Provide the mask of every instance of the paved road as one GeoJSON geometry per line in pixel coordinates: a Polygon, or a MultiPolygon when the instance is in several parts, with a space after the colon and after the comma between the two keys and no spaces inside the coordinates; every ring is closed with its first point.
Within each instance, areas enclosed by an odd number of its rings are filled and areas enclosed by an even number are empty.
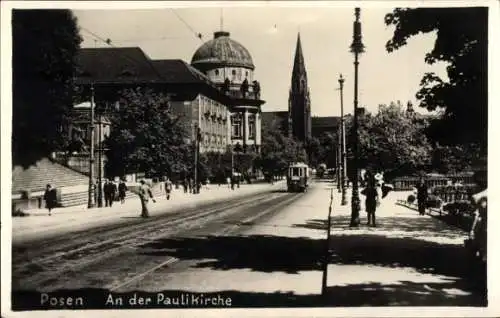
{"type": "Polygon", "coordinates": [[[389,305],[410,306],[484,306],[484,292],[479,285],[485,278],[478,275],[471,280],[466,257],[461,244],[465,233],[428,216],[418,217],[415,212],[395,205],[389,200],[383,204],[379,213],[379,228],[361,227],[355,230],[348,230],[348,206],[338,206],[339,194],[335,194],[327,287],[325,295],[321,296],[322,262],[325,249],[326,223],[331,185],[327,183],[315,183],[307,193],[292,194],[275,191],[210,204],[201,209],[192,210],[186,209],[179,214],[159,214],[149,220],[132,219],[128,222],[61,236],[36,243],[13,245],[13,274],[14,304],[20,299],[29,299],[33,291],[50,292],[52,296],[85,294],[86,305],[102,308],[115,308],[112,303],[102,307],[109,292],[116,296],[130,297],[130,292],[139,291],[152,298],[152,306],[159,308],[183,306],[158,302],[159,292],[165,300],[183,295],[188,298],[213,293],[231,298],[233,307],[274,306],[385,306],[389,305]]]}

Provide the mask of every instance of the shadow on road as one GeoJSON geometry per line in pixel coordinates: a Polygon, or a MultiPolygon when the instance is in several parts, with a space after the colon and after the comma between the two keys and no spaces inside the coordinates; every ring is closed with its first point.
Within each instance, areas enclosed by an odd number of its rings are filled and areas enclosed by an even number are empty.
{"type": "MultiPolygon", "coordinates": [[[[380,218],[380,227],[374,233],[355,233],[347,230],[334,233],[331,238],[329,263],[339,265],[362,265],[391,268],[409,268],[419,273],[439,276],[439,280],[418,282],[403,279],[389,283],[368,282],[329,286],[324,295],[297,295],[289,291],[263,292],[242,292],[230,290],[216,292],[221,295],[232,298],[232,307],[299,307],[342,306],[486,306],[486,268],[471,265],[462,245],[423,240],[422,235],[449,236],[461,234],[419,218],[380,218]],[[391,229],[406,232],[402,237],[391,236],[391,229]]],[[[138,246],[137,253],[164,258],[172,256],[181,260],[195,261],[194,267],[219,270],[248,269],[254,271],[269,273],[279,272],[296,275],[304,271],[321,271],[326,240],[307,237],[287,237],[275,235],[250,235],[246,236],[221,236],[187,237],[161,239],[138,246]]],[[[102,289],[88,289],[73,291],[54,291],[52,295],[86,294],[89,304],[87,308],[109,308],[104,305],[109,291],[102,289]]],[[[28,291],[15,291],[13,297],[13,308],[39,308],[41,295],[28,291]]],[[[325,220],[314,219],[294,226],[325,231],[325,220]]],[[[349,217],[333,217],[333,227],[348,226],[349,217]]],[[[170,291],[164,293],[175,297],[187,291],[170,291]]],[[[162,304],[155,308],[166,308],[162,304]]],[[[354,269],[352,275],[357,276],[354,269]]]]}

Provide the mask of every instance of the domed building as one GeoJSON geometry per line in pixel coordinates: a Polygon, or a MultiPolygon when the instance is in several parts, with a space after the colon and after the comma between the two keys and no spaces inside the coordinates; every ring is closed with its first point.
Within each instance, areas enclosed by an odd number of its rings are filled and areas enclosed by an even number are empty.
{"type": "MultiPolygon", "coordinates": [[[[255,66],[248,50],[241,44],[230,38],[230,33],[223,31],[214,32],[214,38],[201,45],[194,54],[191,61],[191,65],[203,73],[226,95],[230,98],[228,118],[230,124],[228,128],[233,150],[246,152],[250,151],[259,152],[261,145],[261,105],[265,103],[260,97],[260,87],[259,82],[255,80],[254,75],[255,66]]],[[[204,120],[210,120],[210,108],[202,111],[204,120]]]]}

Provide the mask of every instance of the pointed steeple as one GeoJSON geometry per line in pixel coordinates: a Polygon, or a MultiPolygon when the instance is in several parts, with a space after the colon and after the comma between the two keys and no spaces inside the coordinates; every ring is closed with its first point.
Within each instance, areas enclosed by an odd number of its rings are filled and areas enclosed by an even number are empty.
{"type": "Polygon", "coordinates": [[[297,38],[297,42],[296,46],[294,62],[292,74],[292,81],[293,83],[294,79],[300,79],[303,75],[307,80],[307,77],[304,58],[303,55],[300,36],[300,32],[299,31],[297,38]]]}

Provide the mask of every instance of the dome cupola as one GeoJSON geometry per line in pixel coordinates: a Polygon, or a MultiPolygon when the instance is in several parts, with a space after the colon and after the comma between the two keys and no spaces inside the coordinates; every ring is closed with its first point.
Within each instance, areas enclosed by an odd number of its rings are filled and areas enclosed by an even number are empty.
{"type": "Polygon", "coordinates": [[[238,42],[230,38],[230,33],[225,31],[218,31],[214,33],[214,38],[206,42],[199,47],[194,54],[191,61],[192,65],[202,71],[204,71],[219,67],[240,67],[254,70],[255,67],[251,56],[248,50],[238,42]]]}

